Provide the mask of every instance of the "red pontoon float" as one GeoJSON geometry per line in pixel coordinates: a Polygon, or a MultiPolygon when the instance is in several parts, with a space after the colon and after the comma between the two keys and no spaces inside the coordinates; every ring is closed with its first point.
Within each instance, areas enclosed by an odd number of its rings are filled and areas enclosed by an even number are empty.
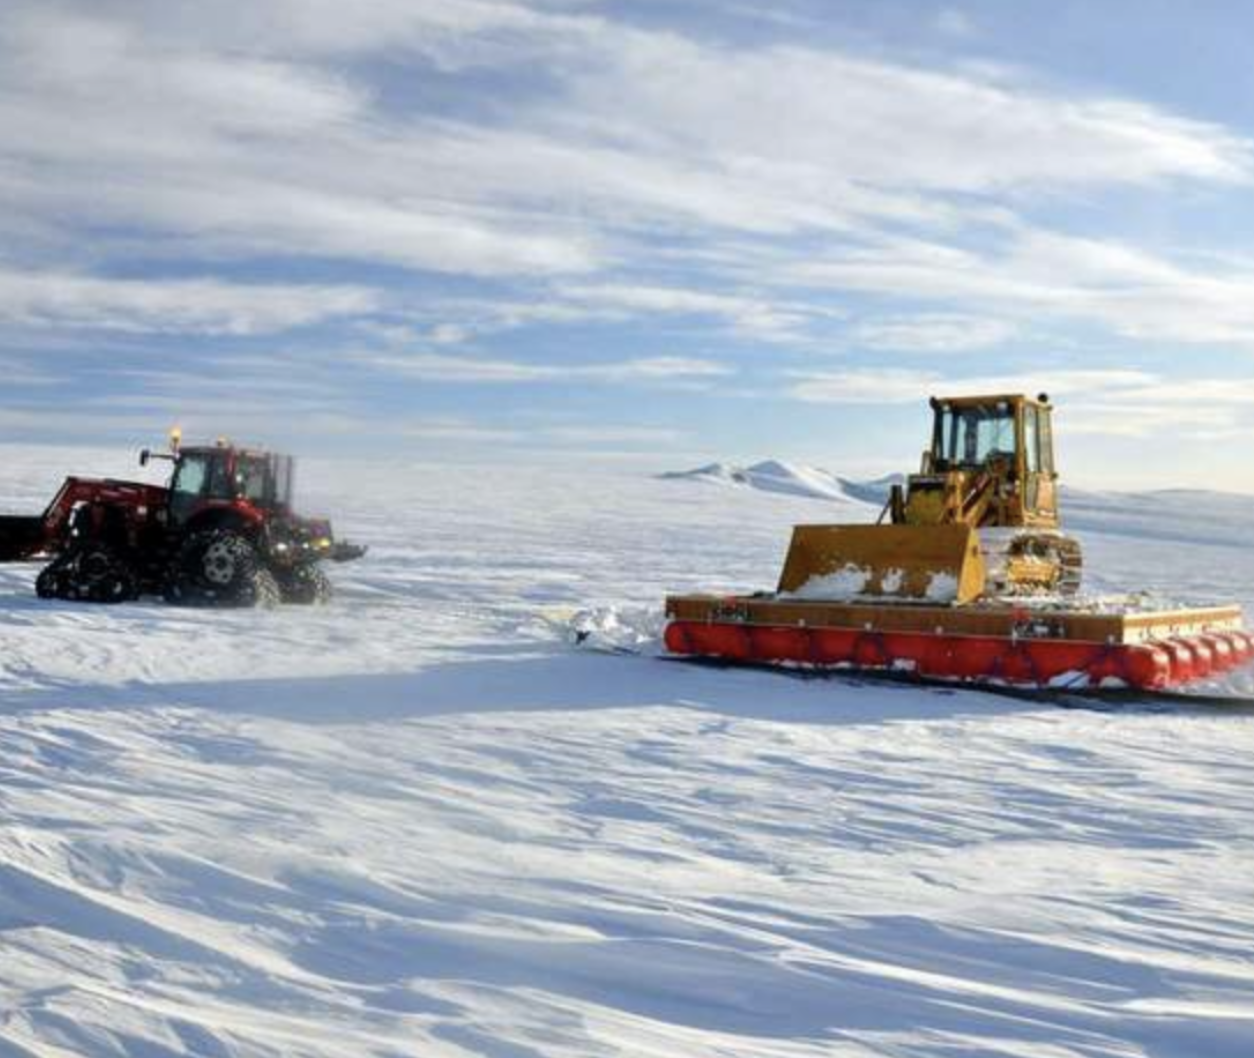
{"type": "Polygon", "coordinates": [[[725,597],[692,595],[668,597],[665,643],[671,654],[754,664],[774,664],[821,669],[887,671],[924,678],[1030,687],[1167,689],[1221,674],[1254,659],[1254,637],[1242,629],[1242,613],[1237,606],[1114,613],[1089,612],[1082,609],[1027,609],[1017,605],[949,607],[832,603],[754,596],[725,597]]]}

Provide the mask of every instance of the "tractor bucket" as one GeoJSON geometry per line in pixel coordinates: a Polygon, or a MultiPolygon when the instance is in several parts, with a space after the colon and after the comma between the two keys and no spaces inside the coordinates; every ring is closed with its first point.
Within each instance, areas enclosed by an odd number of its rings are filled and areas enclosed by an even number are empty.
{"type": "Polygon", "coordinates": [[[977,599],[984,593],[985,569],[977,530],[965,525],[801,525],[795,528],[778,589],[781,594],[814,599],[850,599],[862,596],[961,604],[977,599]]]}
{"type": "Polygon", "coordinates": [[[0,516],[0,562],[19,561],[30,557],[40,552],[46,543],[43,517],[7,516],[0,516]]]}

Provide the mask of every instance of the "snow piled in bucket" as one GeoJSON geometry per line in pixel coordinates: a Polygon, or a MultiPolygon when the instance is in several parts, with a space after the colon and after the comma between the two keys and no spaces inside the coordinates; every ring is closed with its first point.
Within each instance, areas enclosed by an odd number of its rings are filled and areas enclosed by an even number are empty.
{"type": "MultiPolygon", "coordinates": [[[[905,578],[904,570],[887,569],[880,579],[881,592],[872,592],[867,590],[875,575],[873,570],[850,563],[839,569],[827,574],[811,577],[793,592],[780,594],[780,598],[810,601],[872,601],[876,599],[899,599],[905,578]]],[[[946,571],[933,574],[922,598],[935,603],[951,603],[957,598],[958,580],[946,571]]]]}
{"type": "Polygon", "coordinates": [[[804,600],[829,600],[842,601],[864,596],[871,571],[853,564],[847,565],[831,573],[810,578],[793,592],[780,594],[782,598],[792,598],[804,600]]]}

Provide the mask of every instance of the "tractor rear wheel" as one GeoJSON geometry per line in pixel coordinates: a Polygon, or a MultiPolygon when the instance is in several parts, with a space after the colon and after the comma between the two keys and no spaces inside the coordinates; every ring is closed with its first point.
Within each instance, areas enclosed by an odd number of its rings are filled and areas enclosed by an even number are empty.
{"type": "Polygon", "coordinates": [[[165,595],[168,601],[191,605],[222,607],[244,607],[271,605],[277,599],[278,591],[272,575],[260,565],[255,549],[246,537],[231,529],[214,529],[194,533],[187,538],[179,549],[168,578],[165,595]]]}

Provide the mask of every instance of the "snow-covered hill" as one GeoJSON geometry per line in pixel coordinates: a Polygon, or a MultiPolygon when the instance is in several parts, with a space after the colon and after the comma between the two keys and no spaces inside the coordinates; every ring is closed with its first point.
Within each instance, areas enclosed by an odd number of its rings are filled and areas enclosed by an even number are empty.
{"type": "MultiPolygon", "coordinates": [[[[665,591],[772,585],[793,521],[814,520],[816,500],[778,490],[693,488],[616,473],[394,465],[304,467],[307,503],[373,549],[365,561],[335,571],[340,597],[326,610],[228,614],[172,610],[155,603],[102,609],[34,600],[32,566],[0,567],[0,1055],[267,1058],[294,1056],[813,1058],[824,1056],[1242,1056],[1254,1048],[1253,716],[1156,709],[1072,711],[982,696],[694,667],[651,658],[579,653],[562,638],[571,613],[588,607],[602,626],[647,635],[665,591]]],[[[1160,539],[1112,499],[1084,535],[1095,577],[1115,587],[1156,580],[1181,593],[1254,599],[1254,555],[1199,528],[1187,542],[1160,539]]],[[[0,508],[29,509],[67,468],[64,453],[0,452],[0,508]]],[[[122,473],[122,455],[79,453],[72,470],[122,473]]],[[[1240,512],[1223,506],[1202,519],[1236,529],[1240,512]]]]}
{"type": "MultiPolygon", "coordinates": [[[[1096,492],[1063,486],[1061,499],[1065,523],[1071,531],[1124,535],[1141,539],[1254,547],[1254,496],[1203,490],[1180,489],[1139,492],[1096,492]]],[[[721,462],[686,471],[667,472],[659,476],[665,480],[710,483],[827,500],[845,505],[845,509],[830,514],[835,519],[863,520],[878,514],[886,502],[892,485],[906,480],[902,474],[864,481],[839,475],[824,469],[770,459],[747,467],[721,462]]]]}
{"type": "Polygon", "coordinates": [[[895,476],[869,481],[859,481],[840,477],[820,468],[769,459],[746,467],[720,462],[690,470],[666,472],[659,476],[664,480],[699,482],[754,489],[769,492],[831,500],[857,506],[872,506],[878,511],[884,504],[890,485],[899,478],[895,476]]]}

